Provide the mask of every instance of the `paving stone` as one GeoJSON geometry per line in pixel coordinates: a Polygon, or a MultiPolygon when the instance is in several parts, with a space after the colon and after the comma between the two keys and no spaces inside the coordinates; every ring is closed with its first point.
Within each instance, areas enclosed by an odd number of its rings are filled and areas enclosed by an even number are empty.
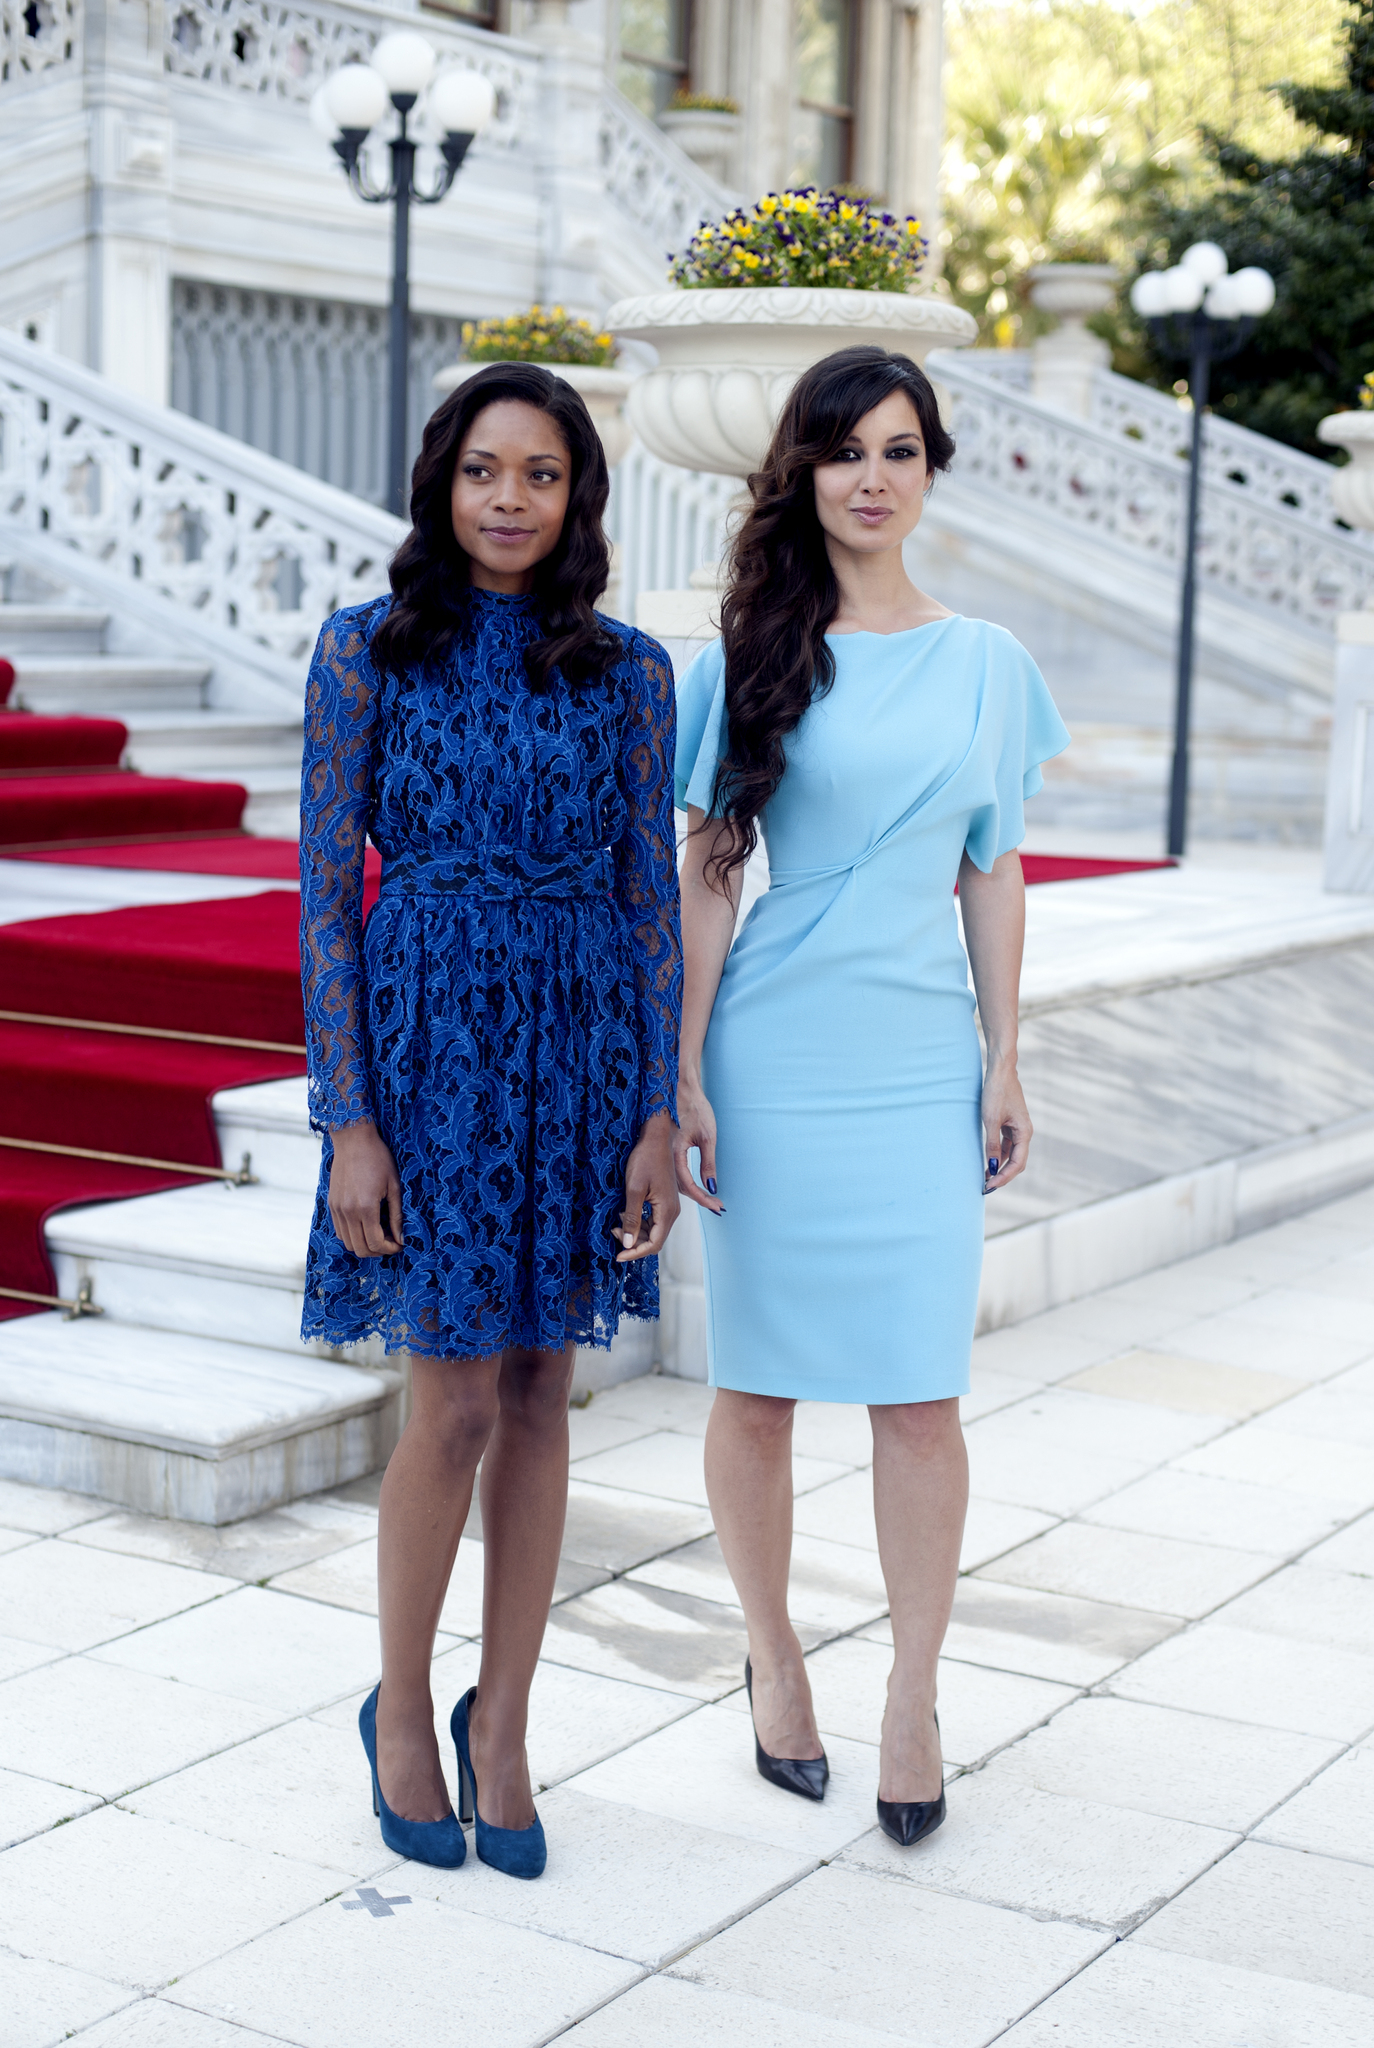
{"type": "Polygon", "coordinates": [[[1228,1624],[1361,1653],[1374,1659],[1374,1592],[1363,1578],[1304,1561],[1288,1566],[1231,1602],[1222,1617],[1228,1624]]]}
{"type": "Polygon", "coordinates": [[[670,1974],[724,1992],[742,1993],[929,2048],[979,2048],[1084,1964],[1102,1945],[1103,1935],[937,1894],[914,1884],[897,1884],[848,1867],[821,1870],[675,1964],[670,1974]]]}
{"type": "Polygon", "coordinates": [[[970,1495],[960,1555],[960,1571],[969,1572],[1057,1525],[1054,1517],[1040,1511],[970,1495]]]}
{"type": "Polygon", "coordinates": [[[195,1831],[144,1818],[108,1806],[6,1852],[7,1936],[16,1949],[138,1989],[151,1990],[305,1909],[339,1888],[339,1875],[277,1855],[253,1852],[195,1831]]]}
{"type": "Polygon", "coordinates": [[[1005,2048],[1367,2048],[1374,2028],[1374,2003],[1323,1988],[1142,1947],[1137,1936],[1110,1949],[1003,2037],[1005,2048]]]}
{"type": "Polygon", "coordinates": [[[563,1558],[618,1573],[712,1532],[710,1512],[690,1504],[654,1500],[650,1495],[585,1483],[575,1478],[570,1482],[567,1515],[562,1551],[563,1558]]]}
{"type": "Polygon", "coordinates": [[[793,1416],[793,1454],[857,1467],[870,1466],[873,1454],[872,1422],[867,1406],[824,1402],[798,1401],[793,1416]]]}
{"type": "Polygon", "coordinates": [[[1287,1848],[1366,1863],[1374,1863],[1374,1747],[1366,1746],[1348,1751],[1262,1822],[1256,1832],[1259,1839],[1287,1848]]]}
{"type": "Polygon", "coordinates": [[[3,1691],[5,1763],[21,1773],[109,1798],[259,1733],[278,1716],[260,1705],[83,1657],[70,1657],[12,1680],[3,1691]]]}
{"type": "Polygon", "coordinates": [[[568,2048],[691,2048],[781,2048],[887,2048],[896,2038],[890,2031],[851,2026],[828,2015],[820,2019],[791,2007],[737,1993],[726,1993],[656,1975],[631,1988],[562,2037],[568,2048]]]}
{"type": "MultiPolygon", "coordinates": [[[[1078,1687],[1097,1683],[1178,1629],[1174,1617],[1011,1586],[997,1586],[976,1578],[960,1579],[944,1648],[947,1656],[1078,1687]]],[[[889,1623],[881,1622],[862,1632],[872,1640],[892,1641],[889,1623]]]]}
{"type": "Polygon", "coordinates": [[[56,1661],[66,1654],[53,1646],[28,1642],[12,1637],[0,1635],[0,1683],[31,1669],[56,1661]]]}
{"type": "Polygon", "coordinates": [[[260,2048],[278,2038],[236,2026],[229,2020],[213,2020],[156,1996],[142,1999],[81,2036],[81,2048],[260,2048]]]}
{"type": "Polygon", "coordinates": [[[41,1541],[33,1532],[22,1531],[0,1528],[0,1555],[4,1555],[19,1549],[29,1547],[41,1541]]]}
{"type": "Polygon", "coordinates": [[[942,1827],[911,1850],[899,1847],[876,1827],[844,1852],[843,1863],[942,1892],[952,1892],[1011,1909],[1103,1926],[1123,1934],[1227,1852],[1240,1837],[1232,1833],[1122,1807],[1039,1791],[1000,1756],[980,1771],[958,1779],[948,1790],[948,1816],[942,1827]]]}
{"type": "Polygon", "coordinates": [[[1217,1362],[1284,1373],[1309,1381],[1323,1378],[1368,1356],[1373,1348],[1365,1304],[1294,1287],[1270,1287],[1258,1300],[1184,1327],[1172,1334],[1163,1348],[1217,1362]]]}
{"type": "Polygon", "coordinates": [[[1097,1454],[1089,1458],[1052,1434],[1032,1431],[1022,1419],[1024,1405],[1013,1410],[1003,1410],[970,1426],[967,1435],[971,1487],[980,1495],[1059,1516],[1075,1514],[1140,1477],[1150,1468],[1147,1461],[1097,1454]]]}
{"type": "Polygon", "coordinates": [[[877,1539],[874,1518],[872,1475],[870,1471],[856,1471],[798,1497],[794,1502],[793,1520],[794,1532],[876,1551],[877,1539]]]}
{"type": "Polygon", "coordinates": [[[547,1660],[708,1700],[740,1684],[748,1642],[740,1609],[654,1586],[633,1584],[620,1579],[552,1609],[542,1649],[547,1660]]]}
{"type": "Polygon", "coordinates": [[[323,1499],[307,1499],[222,1528],[130,1513],[109,1514],[81,1526],[67,1540],[92,1547],[217,1573],[253,1584],[374,1535],[375,1517],[358,1508],[323,1499]]]}
{"type": "Polygon", "coordinates": [[[1124,1528],[1185,1540],[1225,1545],[1249,1552],[1290,1555],[1329,1535],[1356,1510],[1270,1486],[1172,1468],[1155,1472],[1083,1511],[1081,1519],[1091,1524],[1124,1528]]]}
{"type": "Polygon", "coordinates": [[[574,1789],[696,1827],[726,1832],[815,1859],[832,1856],[871,1824],[875,1809],[878,1761],[871,1746],[836,1737],[825,1742],[832,1773],[824,1801],[815,1802],[784,1792],[760,1779],[755,1766],[753,1740],[747,1719],[721,1705],[709,1706],[599,1764],[572,1781],[574,1789]]]}
{"type": "Polygon", "coordinates": [[[1066,1388],[1162,1406],[1181,1411],[1238,1419],[1249,1417],[1301,1393],[1308,1383],[1295,1377],[1150,1350],[1135,1350],[1111,1361],[1095,1365],[1061,1383],[1066,1388]]]}
{"type": "MultiPolygon", "coordinates": [[[[794,1533],[789,1584],[789,1611],[797,1624],[834,1634],[872,1621],[887,1611],[888,1596],[876,1556],[855,1547],[794,1533]]],[[[627,1575],[629,1583],[659,1586],[737,1607],[739,1600],[714,1535],[661,1557],[627,1575]]]]}
{"type": "Polygon", "coordinates": [[[597,1395],[595,1405],[607,1413],[642,1423],[647,1430],[670,1429],[687,1434],[704,1435],[715,1393],[706,1385],[662,1374],[651,1374],[610,1387],[597,1395]]]}
{"type": "Polygon", "coordinates": [[[1033,1384],[1049,1385],[1109,1356],[1122,1349],[1122,1339],[1063,1327],[1061,1311],[1053,1311],[978,1338],[972,1349],[973,1372],[986,1368],[1009,1374],[1033,1384]]]}
{"type": "Polygon", "coordinates": [[[48,2048],[127,2003],[131,1995],[127,1987],[44,1960],[0,1949],[0,2011],[6,2015],[3,2023],[5,2048],[48,2048]]]}
{"type": "Polygon", "coordinates": [[[213,1615],[201,1608],[99,1650],[101,1660],[267,1706],[283,1714],[305,1712],[376,1679],[379,1654],[375,1619],[268,1589],[241,1587],[214,1605],[213,1615]]]}
{"type": "Polygon", "coordinates": [[[656,1967],[714,1933],[814,1867],[814,1858],[750,1839],[665,1818],[564,1786],[542,1797],[539,1807],[549,1844],[549,1862],[542,1880],[513,1889],[510,1879],[470,1858],[472,1865],[450,1873],[404,1865],[405,1887],[414,1894],[656,1967]]]}
{"type": "Polygon", "coordinates": [[[1357,1575],[1365,1578],[1374,1577],[1374,1513],[1361,1518],[1310,1551],[1307,1560],[1310,1564],[1357,1575]]]}
{"type": "MultiPolygon", "coordinates": [[[[272,1589],[373,1616],[378,1613],[377,1538],[373,1536],[281,1575],[272,1581],[272,1589]]],[[[460,1542],[440,1617],[439,1630],[451,1638],[465,1638],[481,1634],[484,1552],[482,1543],[465,1536],[460,1542]]]]}
{"type": "Polygon", "coordinates": [[[570,1408],[568,1419],[569,1425],[570,1458],[574,1466],[581,1459],[635,1440],[651,1432],[651,1424],[611,1413],[595,1400],[584,1409],[570,1408]]]}
{"type": "Polygon", "coordinates": [[[1211,1264],[1210,1254],[1202,1254],[1118,1285],[1097,1297],[1105,1307],[1116,1311],[1145,1309],[1177,1327],[1240,1305],[1262,1289],[1256,1280],[1221,1271],[1211,1264]]]}
{"type": "MultiPolygon", "coordinates": [[[[603,1484],[623,1491],[645,1493],[657,1499],[679,1501],[707,1507],[701,1438],[664,1429],[579,1461],[578,1476],[580,1481],[603,1484]]],[[[800,1495],[844,1474],[848,1467],[835,1460],[793,1454],[794,1491],[800,1495]]]]}
{"type": "Polygon", "coordinates": [[[1119,1696],[1234,1718],[1239,1707],[1250,1722],[1348,1741],[1362,1737],[1374,1716],[1374,1659],[1322,1645],[1309,1645],[1298,1655],[1285,1637],[1233,1627],[1215,1618],[1157,1647],[1112,1680],[1110,1689],[1119,1696]]]}
{"type": "Polygon", "coordinates": [[[1277,1568],[1278,1558],[1069,1521],[987,1565],[977,1574],[981,1579],[1129,1605],[1187,1618],[1204,1615],[1277,1568]]]}
{"type": "Polygon", "coordinates": [[[349,1877],[365,1877],[397,1860],[383,1845],[372,1811],[369,1772],[356,1725],[350,1732],[311,1719],[294,1721],[127,1795],[120,1803],[126,1810],[268,1853],[328,1867],[349,1877]]]}
{"type": "Polygon", "coordinates": [[[1044,1791],[1243,1833],[1339,1752],[1331,1741],[1112,1697],[1082,1698],[1004,1753],[997,1763],[999,1771],[1044,1791]]]}
{"type": "Polygon", "coordinates": [[[51,1536],[82,1523],[93,1521],[111,1513],[111,1504],[92,1497],[29,1485],[13,1480],[0,1478],[0,1526],[51,1536]]]}
{"type": "Polygon", "coordinates": [[[11,1634],[69,1651],[89,1649],[237,1588],[236,1580],[149,1561],[94,1552],[57,1540],[46,1540],[0,1559],[0,1606],[11,1634]]]}
{"type": "Polygon", "coordinates": [[[0,1768],[0,1850],[89,1810],[98,1802],[94,1797],[75,1791],[70,1787],[0,1768]]]}
{"type": "Polygon", "coordinates": [[[378,1890],[383,1899],[410,1899],[384,1915],[356,1909],[356,1894],[342,1896],[178,1980],[168,2001],[289,2041],[297,2048],[410,2048],[462,2041],[486,2048],[527,2048],[552,2037],[639,1977],[639,1966],[527,1929],[437,1903],[419,1892],[411,1880],[413,1865],[403,1867],[378,1890]]]}
{"type": "Polygon", "coordinates": [[[1374,1996],[1374,1947],[1368,1936],[1374,1921],[1374,1867],[1248,1841],[1180,1897],[1167,1904],[1139,1934],[1143,1944],[1369,1997],[1374,1996]]]}
{"type": "Polygon", "coordinates": [[[1307,1389],[1267,1418],[1267,1425],[1293,1433],[1351,1445],[1374,1447],[1374,1391],[1351,1384],[1356,1375],[1344,1374],[1336,1381],[1307,1389]]]}
{"type": "Polygon", "coordinates": [[[960,1400],[960,1416],[965,1425],[986,1414],[992,1413],[1028,1398],[1035,1389],[1023,1378],[1018,1378],[1015,1374],[980,1365],[972,1371],[970,1392],[960,1400]]]}

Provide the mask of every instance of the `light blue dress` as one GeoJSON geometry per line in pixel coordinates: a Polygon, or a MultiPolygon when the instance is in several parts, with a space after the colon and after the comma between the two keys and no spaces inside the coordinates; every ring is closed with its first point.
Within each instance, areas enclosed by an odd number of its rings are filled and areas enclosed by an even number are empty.
{"type": "MultiPolygon", "coordinates": [[[[771,883],[745,920],[723,972],[704,1049],[704,1085],[717,1117],[721,1219],[701,1210],[711,1384],[728,1389],[837,1402],[886,1404],[935,1400],[966,1392],[982,1257],[981,1055],[953,891],[964,849],[983,872],[1024,837],[1023,800],[1041,788],[1040,763],[1063,750],[1070,738],[1030,655],[1002,628],[957,616],[896,634],[830,635],[837,676],[787,741],[787,773],[761,819],[771,883]]],[[[717,763],[727,744],[723,652],[718,642],[696,657],[679,684],[675,799],[710,812],[717,763]]]]}

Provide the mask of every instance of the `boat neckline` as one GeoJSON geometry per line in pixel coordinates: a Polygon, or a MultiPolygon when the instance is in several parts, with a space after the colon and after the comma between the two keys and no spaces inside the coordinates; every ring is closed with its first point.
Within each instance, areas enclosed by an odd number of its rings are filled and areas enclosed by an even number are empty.
{"type": "Polygon", "coordinates": [[[827,639],[872,638],[893,639],[928,630],[932,627],[949,623],[964,616],[953,612],[942,618],[928,621],[919,626],[897,630],[891,633],[880,633],[870,629],[860,629],[839,633],[828,632],[823,636],[827,639]]]}

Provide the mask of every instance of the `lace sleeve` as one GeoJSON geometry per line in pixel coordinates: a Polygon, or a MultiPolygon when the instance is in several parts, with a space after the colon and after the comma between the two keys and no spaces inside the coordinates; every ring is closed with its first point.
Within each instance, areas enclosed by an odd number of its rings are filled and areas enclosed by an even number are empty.
{"type": "Polygon", "coordinates": [[[635,960],[640,1068],[639,1123],[666,1109],[675,1119],[683,970],[676,854],[673,776],[675,725],[673,673],[666,654],[656,643],[637,633],[629,656],[633,679],[621,750],[621,781],[629,815],[625,833],[616,851],[616,895],[629,927],[635,960]]]}
{"type": "Polygon", "coordinates": [[[362,906],[365,848],[371,801],[376,685],[363,619],[356,613],[339,613],[324,623],[312,662],[306,689],[301,806],[301,956],[311,1120],[317,1130],[335,1130],[373,1117],[362,1032],[362,906]]]}

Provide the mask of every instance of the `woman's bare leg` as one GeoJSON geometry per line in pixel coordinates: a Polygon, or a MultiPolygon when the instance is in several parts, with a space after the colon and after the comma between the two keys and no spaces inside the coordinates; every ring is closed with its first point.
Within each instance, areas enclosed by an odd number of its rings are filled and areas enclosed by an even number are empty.
{"type": "Polygon", "coordinates": [[[746,1617],[752,1668],[755,1724],[761,1746],[771,1755],[796,1759],[816,1758],[822,1754],[801,1647],[790,1620],[787,1604],[793,1510],[792,1447],[793,1400],[718,1389],[712,1408],[705,1441],[705,1477],[718,1540],[746,1617]]]}
{"type": "Polygon", "coordinates": [[[934,1402],[870,1407],[874,1436],[874,1496],[880,1560],[888,1593],[895,1649],[882,1732],[878,1796],[890,1801],[922,1801],[938,1799],[942,1783],[941,1750],[934,1722],[937,1663],[952,1608],[968,1494],[968,1468],[957,1398],[934,1402]]]}
{"type": "Polygon", "coordinates": [[[482,1660],[471,1722],[472,1755],[483,1819],[496,1826],[519,1829],[530,1825],[535,1815],[525,1750],[529,1693],[545,1630],[556,1577],[566,1511],[569,1448],[568,1403],[574,1360],[573,1345],[560,1352],[512,1349],[505,1353],[499,1380],[499,1415],[482,1465],[481,1496],[485,1567],[482,1660]]]}
{"type": "Polygon", "coordinates": [[[434,1731],[430,1665],[439,1617],[471,1499],[474,1475],[497,1419],[500,1355],[477,1360],[413,1360],[411,1415],[385,1471],[380,1494],[378,1534],[379,1611],[383,1675],[377,1710],[378,1777],[386,1803],[403,1818],[425,1822],[444,1818],[451,1809],[434,1731]]]}

